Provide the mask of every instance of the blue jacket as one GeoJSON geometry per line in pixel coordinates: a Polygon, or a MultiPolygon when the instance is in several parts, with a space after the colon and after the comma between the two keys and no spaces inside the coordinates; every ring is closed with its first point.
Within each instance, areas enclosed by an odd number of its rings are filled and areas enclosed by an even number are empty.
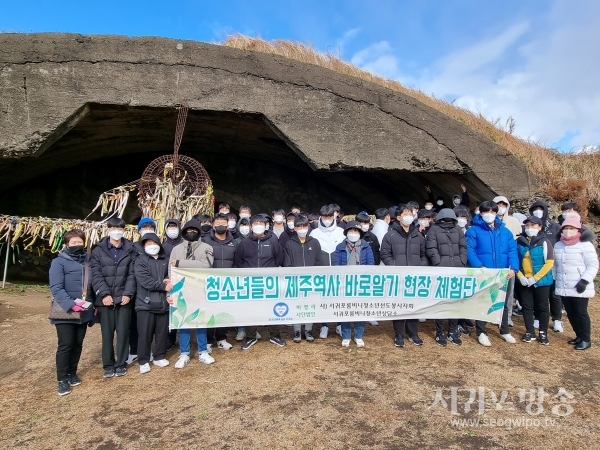
{"type": "MultiPolygon", "coordinates": [[[[348,251],[346,247],[347,241],[345,238],[341,243],[337,245],[335,250],[332,255],[332,266],[340,266],[347,265],[348,255],[348,251]]],[[[363,240],[359,250],[360,252],[360,265],[375,265],[374,256],[369,242],[363,240]]]]}
{"type": "Polygon", "coordinates": [[[473,218],[473,226],[467,230],[466,234],[467,248],[467,259],[470,267],[478,268],[482,267],[491,268],[510,268],[516,271],[519,269],[519,261],[516,242],[511,231],[507,229],[502,221],[496,217],[493,229],[482,219],[480,213],[473,218]]]}
{"type": "MultiPolygon", "coordinates": [[[[75,260],[66,250],[62,250],[56,258],[52,260],[49,272],[49,278],[50,288],[54,301],[65,311],[69,311],[75,304],[75,299],[81,299],[83,295],[84,265],[83,261],[88,259],[87,253],[81,261],[75,260]]],[[[94,317],[94,308],[90,307],[89,309],[81,313],[81,321],[67,320],[50,320],[51,324],[82,324],[92,321],[94,317]]],[[[88,277],[87,296],[86,300],[93,302],[92,278],[90,273],[88,277]]]]}
{"type": "MultiPolygon", "coordinates": [[[[519,256],[521,272],[524,272],[523,261],[528,253],[534,275],[538,274],[548,260],[554,260],[553,247],[549,237],[548,239],[544,233],[528,240],[526,236],[520,236],[517,242],[517,247],[519,256]]],[[[535,283],[535,287],[550,286],[554,282],[552,270],[550,269],[544,276],[535,283]]]]}

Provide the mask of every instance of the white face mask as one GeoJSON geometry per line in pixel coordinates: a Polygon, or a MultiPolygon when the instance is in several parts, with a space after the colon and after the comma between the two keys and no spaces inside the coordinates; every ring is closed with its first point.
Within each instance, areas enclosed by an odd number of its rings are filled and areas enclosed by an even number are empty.
{"type": "Polygon", "coordinates": [[[229,229],[233,229],[236,225],[236,221],[232,220],[228,221],[228,227],[229,229]]]}
{"type": "Polygon", "coordinates": [[[296,232],[300,237],[305,237],[308,233],[308,228],[303,228],[301,229],[297,229],[296,232]]]}
{"type": "Polygon", "coordinates": [[[569,218],[569,216],[570,218],[572,213],[568,212],[563,212],[562,215],[563,219],[565,219],[565,220],[569,218]]]}
{"type": "Polygon", "coordinates": [[[327,220],[323,220],[323,218],[321,221],[325,227],[330,227],[332,225],[333,221],[328,219],[327,220]]]}
{"type": "Polygon", "coordinates": [[[139,233],[141,237],[142,237],[148,233],[152,233],[155,231],[147,229],[141,229],[139,233]]]}
{"type": "Polygon", "coordinates": [[[566,229],[562,231],[562,234],[566,237],[572,237],[576,235],[579,231],[575,229],[566,229]]]}
{"type": "Polygon", "coordinates": [[[171,228],[166,230],[166,234],[169,238],[174,239],[176,239],[179,235],[179,230],[175,228],[176,229],[171,228]]]}
{"type": "Polygon", "coordinates": [[[437,205],[441,206],[445,203],[444,202],[443,200],[439,200],[435,203],[437,203],[437,205]]]}
{"type": "Polygon", "coordinates": [[[534,211],[533,212],[533,216],[534,216],[541,219],[541,217],[542,219],[544,214],[543,210],[536,210],[534,211]]]}
{"type": "Polygon", "coordinates": [[[347,238],[349,242],[353,243],[357,242],[360,238],[360,234],[358,233],[350,233],[350,231],[347,235],[347,238]]]}
{"type": "Polygon", "coordinates": [[[368,232],[370,227],[369,224],[364,224],[360,226],[362,227],[361,228],[365,233],[368,232]]]}
{"type": "Polygon", "coordinates": [[[255,225],[253,225],[252,228],[253,233],[257,234],[258,235],[262,235],[266,230],[266,229],[265,225],[259,224],[255,225]]]}
{"type": "Polygon", "coordinates": [[[151,256],[157,256],[160,251],[160,246],[155,244],[150,244],[152,245],[145,246],[144,249],[147,254],[151,256]]]}
{"type": "Polygon", "coordinates": [[[250,231],[250,227],[246,225],[243,225],[239,227],[239,229],[240,233],[244,236],[246,236],[248,235],[250,231]]]}
{"type": "Polygon", "coordinates": [[[539,231],[538,229],[532,228],[526,228],[525,231],[526,235],[530,237],[533,237],[538,235],[539,231]]]}
{"type": "Polygon", "coordinates": [[[454,205],[456,206],[460,205],[461,201],[460,199],[454,199],[453,202],[454,205]]]}
{"type": "Polygon", "coordinates": [[[265,231],[268,231],[270,229],[270,225],[267,223],[265,226],[265,231]]]}
{"type": "Polygon", "coordinates": [[[412,216],[402,216],[402,223],[407,226],[413,223],[414,219],[414,216],[410,215],[412,216]]]}
{"type": "Polygon", "coordinates": [[[289,222],[287,222],[287,225],[288,229],[293,230],[295,226],[293,221],[289,222]]]}
{"type": "Polygon", "coordinates": [[[507,208],[503,207],[499,207],[498,210],[498,214],[502,216],[506,214],[507,208]]]}
{"type": "Polygon", "coordinates": [[[282,215],[278,215],[274,216],[274,222],[279,224],[282,223],[283,223],[284,219],[282,215]]]}
{"type": "Polygon", "coordinates": [[[459,219],[461,218],[457,219],[457,224],[460,228],[464,228],[467,224],[467,220],[465,219],[459,219]]]}
{"type": "Polygon", "coordinates": [[[476,215],[480,214],[480,212],[477,208],[474,213],[476,215]]]}
{"type": "Polygon", "coordinates": [[[240,218],[243,219],[248,219],[250,218],[250,214],[244,213],[240,213],[240,218]]]}
{"type": "Polygon", "coordinates": [[[433,206],[429,204],[427,204],[426,206],[425,204],[425,209],[428,210],[432,210],[433,208],[433,206]]]}
{"type": "Polygon", "coordinates": [[[495,221],[496,215],[492,213],[485,213],[481,215],[481,216],[484,221],[489,224],[493,223],[495,221]]]}
{"type": "Polygon", "coordinates": [[[122,230],[114,230],[109,232],[109,237],[113,240],[117,241],[124,237],[124,231],[122,230]]]}
{"type": "Polygon", "coordinates": [[[419,220],[419,225],[425,228],[429,227],[430,225],[430,224],[429,220],[421,219],[423,220],[419,220]]]}

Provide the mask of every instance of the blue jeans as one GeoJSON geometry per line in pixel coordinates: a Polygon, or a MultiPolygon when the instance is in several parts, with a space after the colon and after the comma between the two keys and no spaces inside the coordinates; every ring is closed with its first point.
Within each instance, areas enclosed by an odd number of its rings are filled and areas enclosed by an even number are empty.
{"type": "MultiPolygon", "coordinates": [[[[189,355],[190,351],[190,347],[191,329],[179,329],[179,346],[181,354],[189,355]]],[[[196,328],[196,335],[198,346],[198,352],[202,353],[207,351],[207,332],[206,328],[196,328]]]]}
{"type": "MultiPolygon", "coordinates": [[[[341,322],[342,339],[351,339],[351,328],[352,322],[341,322]]],[[[362,339],[364,331],[364,322],[354,322],[354,329],[355,339],[362,339]]]]}

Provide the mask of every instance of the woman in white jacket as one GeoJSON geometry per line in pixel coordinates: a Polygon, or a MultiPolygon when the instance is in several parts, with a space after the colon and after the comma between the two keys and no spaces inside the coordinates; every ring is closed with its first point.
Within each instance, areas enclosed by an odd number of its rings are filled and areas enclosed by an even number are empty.
{"type": "Polygon", "coordinates": [[[568,342],[575,346],[575,350],[587,350],[591,345],[591,324],[589,315],[587,310],[589,299],[595,297],[594,280],[599,268],[599,261],[594,245],[590,242],[581,242],[581,222],[576,217],[567,219],[562,224],[560,238],[554,248],[555,262],[553,270],[556,284],[556,294],[561,296],[570,323],[577,336],[568,342]]]}

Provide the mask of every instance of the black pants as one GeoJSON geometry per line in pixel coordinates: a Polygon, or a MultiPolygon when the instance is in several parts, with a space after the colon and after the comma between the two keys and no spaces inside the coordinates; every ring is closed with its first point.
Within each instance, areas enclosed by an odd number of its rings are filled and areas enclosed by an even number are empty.
{"type": "Polygon", "coordinates": [[[418,319],[408,319],[406,320],[393,320],[393,325],[396,336],[404,336],[404,332],[405,328],[409,337],[413,337],[418,336],[418,323],[419,323],[418,319]]]}
{"type": "Polygon", "coordinates": [[[58,345],[56,355],[56,359],[57,381],[62,381],[67,379],[68,375],[74,375],[76,374],[82,350],[82,345],[87,329],[87,323],[85,324],[55,324],[56,328],[58,340],[58,345]]]}
{"type": "MultiPolygon", "coordinates": [[[[562,311],[563,303],[560,296],[556,295],[555,290],[555,284],[553,283],[550,287],[549,299],[550,303],[550,314],[553,320],[562,320],[562,311]]],[[[539,319],[539,320],[541,324],[541,319],[539,319]]]]}
{"type": "Polygon", "coordinates": [[[168,336],[169,316],[168,312],[158,314],[146,311],[137,311],[137,321],[139,338],[138,343],[138,361],[141,366],[149,362],[153,337],[155,341],[154,358],[156,360],[164,359],[166,353],[168,336]]]}
{"type": "Polygon", "coordinates": [[[573,297],[562,297],[562,298],[569,321],[578,338],[580,338],[582,341],[591,342],[591,323],[588,311],[589,298],[573,297]]]}
{"type": "MultiPolygon", "coordinates": [[[[458,332],[458,325],[459,319],[448,319],[449,327],[449,332],[450,334],[454,334],[458,332]]],[[[435,319],[436,336],[438,334],[443,334],[444,332],[444,319],[435,319]]]]}
{"type": "MultiPolygon", "coordinates": [[[[139,338],[138,331],[137,319],[137,315],[134,311],[131,316],[130,326],[129,331],[129,353],[133,355],[138,355],[138,342],[139,338]]],[[[134,298],[130,301],[134,303],[134,298]]]]}
{"type": "Polygon", "coordinates": [[[103,369],[125,367],[129,351],[129,343],[130,325],[134,306],[130,303],[124,306],[106,306],[98,307],[98,312],[100,319],[102,342],[102,353],[103,369]],[[114,336],[116,331],[117,336],[116,351],[116,361],[115,359],[114,336]]]}
{"type": "Polygon", "coordinates": [[[177,335],[178,329],[174,329],[170,331],[168,335],[168,348],[169,348],[175,345],[177,339],[177,335]]]}
{"type": "Polygon", "coordinates": [[[529,333],[534,333],[534,315],[539,321],[539,331],[547,333],[550,312],[549,311],[549,306],[550,286],[538,287],[528,287],[520,286],[519,288],[521,303],[526,330],[529,333]]]}
{"type": "Polygon", "coordinates": [[[207,342],[210,344],[215,344],[219,341],[224,340],[226,340],[227,336],[228,328],[226,327],[221,327],[217,328],[207,329],[207,342]]]}
{"type": "MultiPolygon", "coordinates": [[[[508,317],[508,296],[505,301],[500,329],[500,334],[509,334],[508,317]]],[[[487,322],[476,320],[476,332],[477,336],[483,333],[487,334],[486,328],[487,322]]]]}

